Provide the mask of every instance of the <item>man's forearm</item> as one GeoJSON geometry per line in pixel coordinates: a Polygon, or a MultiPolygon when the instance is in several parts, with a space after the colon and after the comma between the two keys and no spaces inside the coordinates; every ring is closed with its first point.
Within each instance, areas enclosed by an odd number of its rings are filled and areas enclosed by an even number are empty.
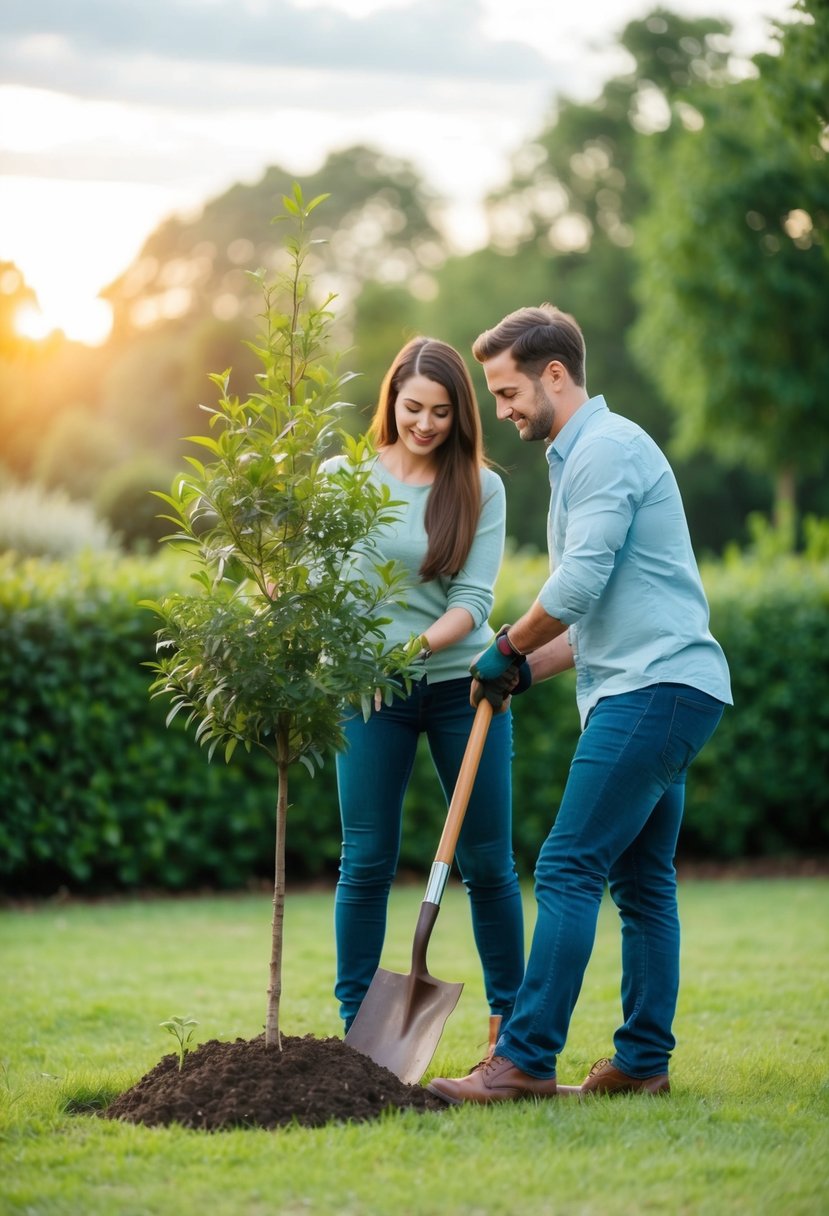
{"type": "Polygon", "coordinates": [[[537,599],[530,609],[514,624],[509,627],[508,635],[510,643],[521,653],[529,654],[566,633],[567,625],[548,614],[537,599]]]}
{"type": "Polygon", "coordinates": [[[574,666],[573,650],[569,642],[567,633],[562,633],[554,639],[532,652],[528,658],[533,685],[568,670],[574,666]]]}

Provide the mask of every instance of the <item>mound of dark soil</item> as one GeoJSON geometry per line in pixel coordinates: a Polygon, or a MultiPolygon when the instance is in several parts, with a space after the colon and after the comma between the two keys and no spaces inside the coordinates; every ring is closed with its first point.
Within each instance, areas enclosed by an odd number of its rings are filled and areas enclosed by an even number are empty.
{"type": "Polygon", "coordinates": [[[377,1117],[388,1108],[445,1111],[446,1106],[419,1085],[407,1085],[389,1071],[336,1038],[318,1039],[310,1035],[302,1037],[282,1036],[282,1051],[265,1048],[264,1035],[252,1040],[208,1041],[186,1055],[183,1070],[179,1070],[178,1054],[167,1055],[133,1087],[119,1096],[103,1113],[104,1117],[151,1125],[177,1124],[207,1131],[244,1126],[271,1128],[293,1123],[316,1128],[332,1121],[366,1121],[377,1117]]]}

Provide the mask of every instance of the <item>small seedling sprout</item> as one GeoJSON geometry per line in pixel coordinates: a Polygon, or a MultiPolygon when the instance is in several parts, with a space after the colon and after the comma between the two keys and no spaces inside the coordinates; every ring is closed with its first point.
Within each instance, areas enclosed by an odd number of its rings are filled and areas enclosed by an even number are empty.
{"type": "Polygon", "coordinates": [[[167,1021],[160,1023],[161,1027],[168,1030],[177,1040],[178,1044],[179,1066],[179,1071],[183,1070],[185,1058],[189,1050],[194,1030],[199,1023],[191,1018],[174,1017],[167,1021]]]}

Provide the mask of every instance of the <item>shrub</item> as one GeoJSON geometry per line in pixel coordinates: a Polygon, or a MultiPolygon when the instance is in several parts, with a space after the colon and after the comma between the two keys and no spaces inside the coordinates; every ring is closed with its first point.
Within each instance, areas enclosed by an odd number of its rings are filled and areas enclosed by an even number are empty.
{"type": "MultiPolygon", "coordinates": [[[[829,852],[829,809],[824,776],[829,746],[829,704],[822,692],[829,685],[827,527],[815,519],[803,522],[809,548],[804,555],[793,555],[754,520],[754,545],[746,555],[732,549],[724,562],[707,564],[702,572],[711,607],[711,628],[725,650],[731,672],[734,706],[726,710],[718,730],[690,770],[679,855],[724,858],[829,852]]],[[[551,826],[578,734],[572,672],[515,699],[514,811],[516,848],[527,864],[551,826]]],[[[521,552],[508,555],[500,576],[494,622],[514,621],[532,600],[546,576],[547,558],[521,552]]]]}
{"type": "Polygon", "coordinates": [[[827,626],[829,615],[829,563],[784,555],[771,562],[732,555],[723,565],[706,568],[705,580],[712,606],[712,628],[726,650],[732,675],[735,708],[727,710],[720,728],[693,767],[689,781],[689,803],[684,830],[684,845],[696,852],[722,856],[825,853],[829,844],[829,806],[825,784],[826,757],[829,753],[829,704],[824,693],[829,681],[827,626]]]}
{"type": "Polygon", "coordinates": [[[11,551],[23,557],[65,558],[85,550],[98,551],[114,548],[115,542],[108,525],[96,515],[90,504],[71,500],[63,491],[46,491],[34,484],[0,487],[0,552],[11,551]]]}
{"type": "MultiPolygon", "coordinates": [[[[218,757],[210,764],[177,722],[164,728],[165,707],[149,698],[150,673],[142,664],[153,659],[155,618],[136,604],[188,585],[188,568],[168,557],[119,559],[89,555],[66,562],[0,560],[0,873],[8,890],[48,892],[62,882],[77,890],[125,887],[238,887],[273,874],[272,768],[267,758],[238,751],[228,767],[218,757]]],[[[680,855],[723,859],[750,854],[829,854],[829,809],[824,790],[825,757],[829,752],[829,707],[823,694],[829,673],[826,627],[829,605],[829,565],[823,560],[781,556],[773,560],[734,557],[702,572],[712,605],[712,625],[730,660],[735,702],[691,772],[680,855]]],[[[579,732],[571,672],[515,700],[514,814],[516,850],[522,876],[530,874],[541,842],[551,826],[579,732]]],[[[288,873],[298,880],[334,872],[341,839],[331,757],[313,779],[299,769],[294,780],[288,838],[288,873]]],[[[445,812],[443,796],[422,749],[407,795],[401,869],[424,871],[431,862],[445,812]]],[[[532,600],[546,571],[546,558],[509,554],[499,581],[494,623],[512,620],[532,600]]]]}
{"type": "Polygon", "coordinates": [[[169,524],[159,517],[159,502],[152,492],[168,488],[172,474],[170,467],[155,456],[143,455],[110,469],[100,480],[94,500],[97,511],[117,535],[121,546],[129,552],[155,552],[159,543],[170,531],[169,524]]]}
{"type": "Polygon", "coordinates": [[[69,563],[14,562],[0,558],[0,684],[4,691],[0,712],[0,807],[0,869],[13,889],[44,891],[66,882],[74,888],[154,886],[177,888],[205,883],[238,887],[250,878],[271,849],[271,796],[254,762],[229,769],[210,764],[181,729],[165,729],[163,707],[148,699],[149,673],[142,665],[154,656],[153,617],[136,607],[136,601],[186,579],[186,570],[168,561],[124,560],[117,562],[90,555],[69,563]]]}

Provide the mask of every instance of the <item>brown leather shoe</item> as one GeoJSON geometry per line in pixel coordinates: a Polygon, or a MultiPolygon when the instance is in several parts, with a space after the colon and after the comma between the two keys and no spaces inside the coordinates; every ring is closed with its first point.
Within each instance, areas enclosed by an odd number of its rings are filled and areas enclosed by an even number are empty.
{"type": "Polygon", "coordinates": [[[605,1058],[597,1061],[592,1067],[581,1087],[581,1094],[647,1093],[652,1094],[664,1094],[670,1091],[669,1074],[658,1074],[645,1078],[636,1078],[624,1073],[613,1066],[610,1060],[605,1058]]]}
{"type": "Polygon", "coordinates": [[[557,1096],[556,1078],[542,1079],[531,1076],[521,1071],[506,1057],[494,1055],[490,1059],[484,1060],[467,1076],[460,1078],[435,1078],[426,1086],[427,1090],[449,1104],[468,1102],[483,1104],[502,1101],[513,1101],[532,1097],[545,1098],[557,1096]]]}

